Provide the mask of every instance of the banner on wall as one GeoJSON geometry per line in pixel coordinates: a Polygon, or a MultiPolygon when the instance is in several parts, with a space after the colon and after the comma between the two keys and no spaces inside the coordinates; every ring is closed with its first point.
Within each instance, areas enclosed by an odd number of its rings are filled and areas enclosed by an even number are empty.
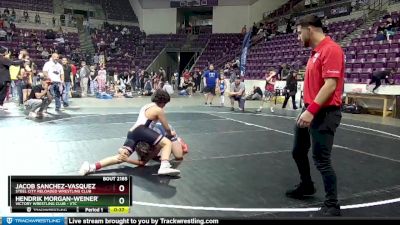
{"type": "Polygon", "coordinates": [[[292,18],[295,20],[296,20],[301,17],[305,15],[305,14],[309,15],[309,14],[318,16],[319,17],[323,17],[327,16],[327,18],[331,18],[349,15],[352,11],[352,9],[351,2],[344,2],[346,3],[339,4],[329,7],[322,9],[307,11],[305,13],[301,13],[297,14],[292,18]]]}
{"type": "Polygon", "coordinates": [[[193,7],[197,7],[214,6],[218,6],[218,0],[170,0],[170,7],[173,8],[178,8],[193,7]]]}
{"type": "Polygon", "coordinates": [[[242,46],[242,53],[240,59],[240,71],[241,76],[243,76],[245,75],[246,65],[248,51],[250,47],[251,42],[251,38],[252,34],[251,32],[247,32],[244,38],[242,46]]]}

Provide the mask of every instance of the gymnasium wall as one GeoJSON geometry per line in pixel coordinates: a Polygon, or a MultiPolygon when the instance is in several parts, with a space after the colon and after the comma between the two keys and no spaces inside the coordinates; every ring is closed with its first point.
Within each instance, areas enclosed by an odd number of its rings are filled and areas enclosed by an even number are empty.
{"type": "MultiPolygon", "coordinates": [[[[153,8],[157,6],[155,1],[150,1],[151,8],[143,8],[139,0],[130,0],[131,5],[134,11],[138,18],[140,28],[146,32],[146,34],[165,34],[176,33],[177,9],[175,8],[161,8],[164,5],[160,5],[160,8],[155,8],[153,8]]],[[[143,4],[149,4],[149,2],[144,1],[143,4]]]]}
{"type": "Polygon", "coordinates": [[[214,6],[213,9],[213,33],[240,33],[243,26],[247,25],[248,28],[250,24],[249,21],[249,6],[214,6]]]}
{"type": "Polygon", "coordinates": [[[263,19],[263,15],[265,12],[272,11],[278,8],[287,2],[289,1],[287,0],[258,0],[253,4],[249,6],[249,21],[251,24],[251,25],[255,22],[257,23],[263,19]]]}

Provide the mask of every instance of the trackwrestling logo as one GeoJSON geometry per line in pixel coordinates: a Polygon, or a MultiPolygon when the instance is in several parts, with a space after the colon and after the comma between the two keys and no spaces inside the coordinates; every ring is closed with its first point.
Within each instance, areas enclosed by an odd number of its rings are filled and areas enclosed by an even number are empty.
{"type": "Polygon", "coordinates": [[[8,218],[3,218],[3,224],[14,225],[30,225],[43,224],[60,225],[64,225],[64,218],[60,217],[14,217],[6,217],[8,218]]]}

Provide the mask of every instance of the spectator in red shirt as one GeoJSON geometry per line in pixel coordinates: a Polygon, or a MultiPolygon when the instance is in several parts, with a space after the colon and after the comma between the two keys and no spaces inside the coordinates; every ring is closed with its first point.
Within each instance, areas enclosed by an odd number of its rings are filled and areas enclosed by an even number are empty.
{"type": "Polygon", "coordinates": [[[294,146],[292,152],[293,157],[297,165],[302,182],[293,189],[286,192],[286,196],[294,198],[301,198],[307,195],[313,195],[316,191],[310,175],[310,167],[308,157],[309,148],[312,147],[312,151],[314,162],[322,176],[326,195],[326,199],[321,209],[317,212],[316,216],[341,216],[340,207],[337,196],[337,184],[336,175],[331,164],[331,153],[336,129],[339,125],[341,120],[341,113],[340,108],[344,84],[344,53],[340,46],[323,33],[323,25],[320,19],[313,15],[307,15],[298,21],[297,30],[298,38],[305,46],[313,49],[306,68],[304,83],[304,100],[305,106],[297,119],[294,138],[294,146]]]}
{"type": "Polygon", "coordinates": [[[261,112],[264,106],[264,103],[267,101],[271,102],[270,109],[271,112],[274,112],[274,108],[272,104],[273,98],[275,95],[275,85],[276,81],[277,73],[276,69],[272,68],[270,68],[268,73],[266,75],[265,80],[266,80],[264,96],[261,102],[259,109],[256,110],[256,112],[261,112]]]}
{"type": "Polygon", "coordinates": [[[183,74],[184,80],[187,80],[185,81],[189,80],[190,74],[189,70],[186,69],[183,74]]]}

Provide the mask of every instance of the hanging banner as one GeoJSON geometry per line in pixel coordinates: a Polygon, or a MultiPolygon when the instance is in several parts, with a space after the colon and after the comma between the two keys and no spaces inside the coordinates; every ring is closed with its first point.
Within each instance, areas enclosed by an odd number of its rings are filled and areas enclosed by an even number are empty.
{"type": "Polygon", "coordinates": [[[240,71],[241,76],[243,76],[245,75],[246,65],[248,51],[250,47],[251,42],[251,38],[252,34],[251,32],[247,32],[244,38],[242,47],[242,51],[240,61],[240,71]]]}

